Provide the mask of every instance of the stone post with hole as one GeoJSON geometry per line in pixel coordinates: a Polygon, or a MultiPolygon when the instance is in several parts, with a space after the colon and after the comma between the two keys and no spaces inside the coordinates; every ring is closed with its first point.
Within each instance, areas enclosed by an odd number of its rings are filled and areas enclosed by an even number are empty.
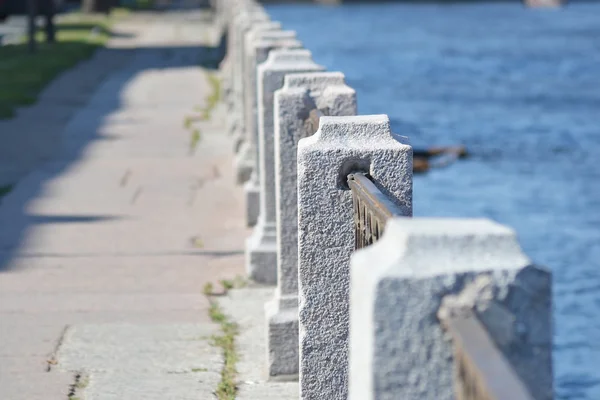
{"type": "Polygon", "coordinates": [[[258,111],[258,168],[260,188],[260,211],[258,221],[246,245],[246,262],[248,275],[257,282],[275,285],[277,282],[276,216],[275,191],[275,160],[274,137],[274,95],[276,90],[282,88],[285,74],[323,71],[325,68],[313,62],[310,51],[298,49],[281,49],[271,51],[266,61],[257,68],[258,111]]]}
{"type": "MultiPolygon", "coordinates": [[[[466,311],[475,315],[500,351],[512,367],[534,400],[552,400],[552,333],[551,274],[547,270],[534,266],[521,250],[512,229],[485,219],[421,218],[416,219],[398,218],[389,221],[383,236],[377,243],[354,253],[351,264],[350,371],[350,400],[396,399],[454,400],[455,367],[453,363],[453,345],[440,322],[457,312],[466,311]]],[[[506,399],[523,397],[508,395],[520,389],[501,379],[496,367],[494,379],[487,384],[500,385],[506,399]]],[[[489,354],[485,359],[491,363],[489,354]]]]}
{"type": "Polygon", "coordinates": [[[274,138],[277,250],[277,288],[274,299],[266,304],[268,349],[268,368],[269,376],[284,379],[296,378],[298,374],[298,258],[297,157],[296,159],[298,141],[315,133],[320,115],[347,116],[356,114],[356,95],[354,90],[345,84],[344,75],[339,72],[313,72],[315,73],[292,74],[285,76],[283,88],[275,93],[274,124],[274,138]]]}
{"type": "Polygon", "coordinates": [[[257,124],[257,98],[256,69],[258,65],[265,61],[270,51],[279,48],[301,48],[302,44],[296,38],[296,33],[292,31],[281,31],[276,27],[280,24],[273,22],[258,24],[246,36],[245,44],[246,51],[243,88],[244,130],[234,137],[234,150],[236,154],[235,164],[236,176],[236,182],[240,184],[249,180],[256,162],[257,124]]]}
{"type": "Polygon", "coordinates": [[[304,400],[331,399],[346,399],[348,391],[349,276],[350,256],[354,250],[355,240],[352,196],[347,183],[348,174],[359,172],[368,173],[376,186],[396,204],[405,216],[412,215],[412,148],[406,143],[408,139],[391,133],[389,118],[384,115],[340,117],[321,117],[319,130],[312,136],[300,140],[298,146],[298,245],[299,335],[300,398],[304,400]]]}

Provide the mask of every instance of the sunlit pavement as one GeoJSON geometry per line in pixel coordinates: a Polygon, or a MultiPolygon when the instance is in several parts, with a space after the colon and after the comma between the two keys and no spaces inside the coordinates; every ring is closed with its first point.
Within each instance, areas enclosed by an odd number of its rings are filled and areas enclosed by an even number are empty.
{"type": "Polygon", "coordinates": [[[244,227],[242,189],[233,185],[231,145],[224,131],[224,110],[214,109],[211,120],[194,126],[202,135],[196,146],[184,121],[212,90],[206,75],[213,72],[198,66],[216,38],[202,11],[181,13],[143,14],[121,24],[116,31],[122,32],[95,59],[59,79],[30,111],[24,110],[15,121],[0,124],[5,140],[20,140],[12,128],[30,129],[27,142],[12,147],[18,185],[0,202],[0,398],[7,400],[64,400],[67,395],[80,392],[94,399],[187,399],[210,398],[219,378],[221,358],[219,352],[208,341],[215,328],[208,318],[208,303],[202,292],[205,283],[242,275],[243,261],[242,244],[249,231],[244,227]],[[29,146],[38,139],[45,152],[20,164],[19,151],[32,152],[29,146]],[[32,118],[37,120],[39,129],[31,129],[32,118]],[[93,62],[108,62],[104,70],[93,62]],[[83,88],[75,93],[68,88],[79,85],[83,88]],[[44,113],[43,104],[57,111],[44,113]],[[51,138],[43,136],[45,125],[51,138]]]}

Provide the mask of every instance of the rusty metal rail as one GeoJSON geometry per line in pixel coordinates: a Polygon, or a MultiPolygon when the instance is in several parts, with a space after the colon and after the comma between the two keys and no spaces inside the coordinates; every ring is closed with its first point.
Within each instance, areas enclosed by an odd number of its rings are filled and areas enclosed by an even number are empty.
{"type": "Polygon", "coordinates": [[[319,109],[315,108],[310,111],[308,116],[305,120],[304,123],[305,128],[304,133],[306,134],[301,137],[312,136],[318,130],[319,126],[320,117],[325,115],[319,109]]]}
{"type": "MultiPolygon", "coordinates": [[[[443,326],[450,334],[454,342],[455,389],[457,400],[535,400],[508,361],[497,347],[485,328],[472,311],[464,310],[456,312],[444,308],[444,312],[439,314],[443,326]]],[[[348,174],[348,185],[352,192],[355,230],[355,249],[359,249],[370,245],[377,241],[382,235],[388,220],[393,217],[402,215],[400,208],[388,197],[377,188],[368,175],[361,173],[348,174]]]]}
{"type": "Polygon", "coordinates": [[[348,184],[352,192],[355,230],[355,249],[359,249],[372,244],[380,238],[383,233],[387,221],[394,216],[402,216],[400,208],[375,186],[373,182],[364,174],[360,173],[348,174],[348,184]]]}
{"type": "Polygon", "coordinates": [[[533,398],[510,364],[496,346],[483,325],[479,321],[472,312],[468,312],[446,317],[440,322],[451,335],[454,343],[455,380],[456,400],[533,400],[533,398]]]}

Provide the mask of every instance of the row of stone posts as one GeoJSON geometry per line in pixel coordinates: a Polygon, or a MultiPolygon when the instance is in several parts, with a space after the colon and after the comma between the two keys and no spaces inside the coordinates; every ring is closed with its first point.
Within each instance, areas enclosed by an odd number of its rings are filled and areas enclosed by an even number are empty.
{"type": "Polygon", "coordinates": [[[406,138],[393,133],[386,115],[357,116],[356,94],[340,72],[329,72],[314,62],[293,31],[283,31],[280,23],[271,21],[261,5],[252,0],[214,0],[217,13],[227,30],[227,55],[222,67],[224,96],[228,109],[228,133],[234,138],[236,181],[244,186],[247,208],[247,224],[254,230],[246,245],[246,268],[251,280],[276,287],[274,299],[266,304],[268,352],[267,367],[269,378],[299,380],[301,400],[329,399],[455,399],[453,349],[439,319],[446,308],[473,310],[535,399],[552,399],[552,340],[551,273],[532,264],[522,252],[512,230],[488,220],[412,218],[412,150],[406,138]],[[389,222],[382,240],[365,249],[355,252],[353,203],[347,180],[349,173],[366,172],[376,185],[399,208],[401,216],[389,222]]]}

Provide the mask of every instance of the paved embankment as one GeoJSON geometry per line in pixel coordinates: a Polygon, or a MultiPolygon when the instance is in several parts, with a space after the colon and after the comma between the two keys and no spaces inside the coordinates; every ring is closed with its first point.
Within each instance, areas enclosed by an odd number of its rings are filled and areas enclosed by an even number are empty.
{"type": "Polygon", "coordinates": [[[239,327],[239,333],[236,339],[239,360],[237,364],[238,378],[238,394],[236,399],[241,400],[297,400],[299,395],[299,385],[297,380],[280,381],[267,379],[267,355],[266,330],[267,322],[265,316],[265,303],[273,299],[274,289],[261,287],[231,290],[226,296],[218,298],[218,302],[224,313],[230,317],[239,327]]]}
{"type": "Polygon", "coordinates": [[[233,185],[231,145],[222,131],[223,110],[215,109],[211,121],[196,124],[202,135],[194,150],[192,135],[183,122],[196,106],[201,106],[213,89],[206,69],[198,68],[209,52],[205,47],[215,39],[203,13],[190,12],[136,17],[120,28],[128,33],[114,39],[109,48],[54,83],[39,104],[0,126],[3,135],[28,137],[14,146],[8,160],[18,167],[21,176],[42,159],[48,161],[22,178],[0,204],[0,397],[4,400],[64,400],[73,390],[88,399],[210,399],[220,377],[222,356],[208,338],[219,328],[208,319],[208,302],[202,292],[203,284],[243,273],[243,240],[249,232],[243,225],[242,189],[233,185]],[[31,141],[39,142],[40,154],[27,155],[31,141]]]}

